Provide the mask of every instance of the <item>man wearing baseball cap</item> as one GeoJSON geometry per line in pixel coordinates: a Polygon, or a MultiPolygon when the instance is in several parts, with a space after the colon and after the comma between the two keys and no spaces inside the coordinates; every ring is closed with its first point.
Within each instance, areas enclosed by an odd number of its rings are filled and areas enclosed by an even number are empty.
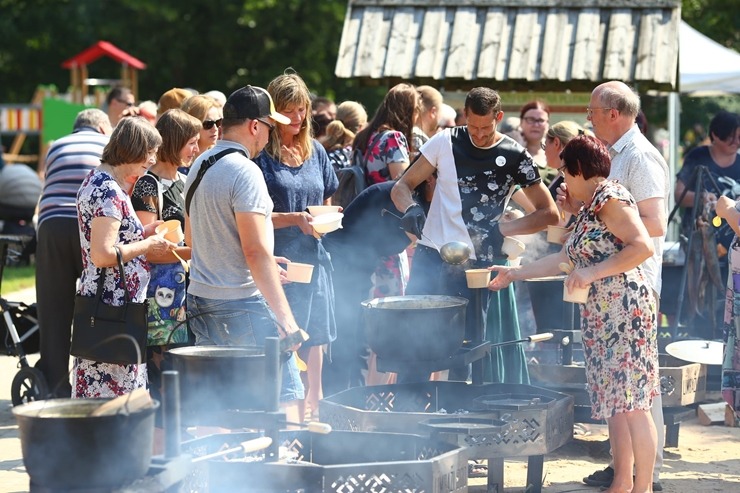
{"type": "MultiPolygon", "coordinates": [[[[223,109],[223,139],[199,158],[189,173],[185,189],[186,201],[186,241],[193,249],[187,298],[189,326],[195,335],[197,345],[263,345],[265,337],[278,335],[282,338],[299,330],[281,285],[279,272],[273,253],[274,236],[271,215],[273,206],[260,168],[251,160],[263,149],[276,122],[289,123],[290,119],[276,112],[270,94],[261,87],[246,86],[229,95],[223,109]]],[[[282,370],[281,402],[289,421],[298,421],[298,402],[304,398],[304,390],[299,375],[294,354],[282,370]]]]}

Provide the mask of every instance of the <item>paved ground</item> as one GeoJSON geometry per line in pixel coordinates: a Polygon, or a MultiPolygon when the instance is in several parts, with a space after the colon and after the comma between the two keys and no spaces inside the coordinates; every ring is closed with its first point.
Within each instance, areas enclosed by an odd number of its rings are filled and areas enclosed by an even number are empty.
{"type": "MultiPolygon", "coordinates": [[[[18,370],[19,361],[17,357],[9,357],[3,352],[0,356],[0,489],[3,493],[10,492],[25,492],[29,490],[29,478],[23,465],[18,429],[11,411],[12,407],[10,389],[13,378],[18,370]]],[[[35,291],[31,289],[9,295],[8,299],[15,301],[23,301],[29,304],[35,300],[35,291]]],[[[28,356],[29,362],[32,366],[38,359],[38,354],[28,356]]]]}

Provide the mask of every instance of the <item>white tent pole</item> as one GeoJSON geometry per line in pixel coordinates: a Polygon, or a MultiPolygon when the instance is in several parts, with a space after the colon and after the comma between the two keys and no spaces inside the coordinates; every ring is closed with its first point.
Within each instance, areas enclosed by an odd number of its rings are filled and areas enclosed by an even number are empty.
{"type": "MultiPolygon", "coordinates": [[[[680,143],[680,100],[678,92],[671,92],[668,96],[668,111],[669,149],[668,164],[671,184],[675,183],[675,177],[678,170],[678,158],[680,143]]],[[[668,230],[666,239],[669,241],[677,241],[678,237],[678,229],[676,221],[673,221],[668,230]]],[[[666,198],[669,211],[673,210],[675,203],[672,188],[666,198]]]]}

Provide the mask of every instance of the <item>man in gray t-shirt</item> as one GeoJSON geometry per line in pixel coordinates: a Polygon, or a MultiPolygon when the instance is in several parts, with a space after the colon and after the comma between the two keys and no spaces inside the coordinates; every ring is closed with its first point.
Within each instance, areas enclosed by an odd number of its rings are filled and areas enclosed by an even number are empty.
{"type": "MultiPolygon", "coordinates": [[[[266,337],[278,335],[284,337],[299,330],[281,285],[279,271],[273,253],[274,238],[271,217],[273,206],[260,168],[249,158],[257,155],[267,143],[276,121],[285,124],[291,123],[288,118],[276,112],[270,95],[262,88],[247,86],[230,95],[223,109],[223,139],[213,148],[201,155],[189,174],[185,189],[187,215],[185,232],[187,245],[192,246],[192,259],[187,297],[188,325],[196,336],[196,345],[262,345],[266,337]]],[[[289,421],[299,421],[298,405],[305,395],[293,354],[282,370],[281,404],[289,421]]]]}

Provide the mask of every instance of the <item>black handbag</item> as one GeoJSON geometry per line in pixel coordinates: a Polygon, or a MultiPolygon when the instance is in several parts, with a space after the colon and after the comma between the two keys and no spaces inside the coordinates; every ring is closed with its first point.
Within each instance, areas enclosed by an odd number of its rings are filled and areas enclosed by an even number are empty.
{"type": "Polygon", "coordinates": [[[104,268],[99,278],[96,295],[92,297],[77,295],[75,301],[71,347],[71,355],[93,361],[123,365],[144,363],[146,356],[146,350],[148,326],[147,316],[148,302],[139,303],[131,301],[127,287],[122,255],[117,245],[115,248],[126,300],[122,306],[114,306],[103,303],[102,296],[107,268],[104,268]]]}

